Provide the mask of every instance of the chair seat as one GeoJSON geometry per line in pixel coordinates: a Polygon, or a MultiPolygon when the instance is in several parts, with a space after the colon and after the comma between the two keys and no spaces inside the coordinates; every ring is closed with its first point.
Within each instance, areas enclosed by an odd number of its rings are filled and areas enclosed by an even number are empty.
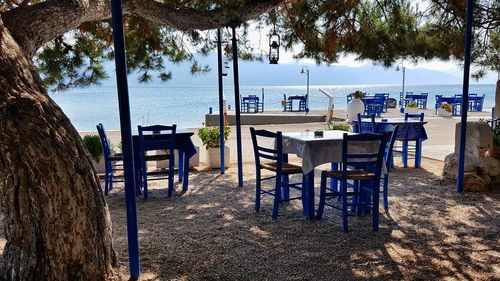
{"type": "Polygon", "coordinates": [[[119,154],[113,154],[108,157],[109,160],[112,161],[119,161],[123,160],[123,157],[121,153],[119,154]]]}
{"type": "Polygon", "coordinates": [[[146,161],[155,161],[168,160],[169,158],[169,154],[160,154],[158,155],[146,155],[146,161]]]}
{"type": "MultiPolygon", "coordinates": [[[[302,173],[302,169],[300,166],[288,163],[282,163],[282,174],[288,175],[291,174],[297,174],[302,173]]],[[[276,164],[276,162],[272,162],[268,163],[262,163],[260,166],[261,169],[264,169],[269,170],[275,172],[277,171],[276,164]]]]}
{"type": "MultiPolygon", "coordinates": [[[[352,170],[354,171],[347,171],[347,179],[354,180],[370,180],[374,178],[375,174],[371,172],[363,171],[358,171],[352,170]]],[[[333,177],[340,179],[342,178],[342,171],[327,171],[328,176],[333,177]]]]}

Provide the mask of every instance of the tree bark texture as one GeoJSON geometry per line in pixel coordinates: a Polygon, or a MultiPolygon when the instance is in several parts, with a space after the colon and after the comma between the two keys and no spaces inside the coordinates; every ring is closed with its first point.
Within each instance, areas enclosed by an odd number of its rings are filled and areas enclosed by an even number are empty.
{"type": "Polygon", "coordinates": [[[117,262],[112,246],[111,223],[106,203],[94,167],[79,135],[62,111],[48,95],[32,62],[20,48],[4,25],[0,16],[0,211],[4,216],[4,235],[7,241],[0,263],[0,280],[106,280],[112,273],[112,266],[117,262]]]}
{"type": "MultiPolygon", "coordinates": [[[[27,56],[33,57],[38,49],[51,40],[77,27],[86,22],[101,20],[106,20],[111,18],[110,0],[48,0],[43,2],[23,7],[15,8],[6,12],[3,16],[5,25],[27,56]]],[[[253,0],[239,1],[236,9],[229,9],[215,8],[211,10],[200,10],[187,7],[172,1],[161,2],[156,0],[124,0],[123,5],[124,14],[133,14],[157,23],[185,31],[197,29],[206,30],[241,24],[266,12],[286,0],[253,0]]]]}

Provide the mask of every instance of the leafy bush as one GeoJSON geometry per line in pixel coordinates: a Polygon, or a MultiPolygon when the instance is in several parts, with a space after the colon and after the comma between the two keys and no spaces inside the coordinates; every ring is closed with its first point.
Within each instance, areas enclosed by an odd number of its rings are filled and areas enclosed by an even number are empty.
{"type": "Polygon", "coordinates": [[[102,154],[102,148],[100,138],[98,135],[87,135],[83,137],[83,141],[93,160],[97,162],[99,162],[101,158],[102,154]]]}
{"type": "Polygon", "coordinates": [[[413,101],[408,102],[408,105],[407,103],[406,107],[411,108],[417,108],[417,104],[416,102],[412,100],[413,101]]]}
{"type": "Polygon", "coordinates": [[[493,143],[498,146],[500,146],[500,125],[499,125],[495,126],[495,127],[492,132],[493,132],[493,143]]]}
{"type": "Polygon", "coordinates": [[[339,130],[344,131],[351,132],[352,128],[351,127],[348,123],[333,123],[332,125],[328,124],[328,130],[339,130]]]}
{"type": "Polygon", "coordinates": [[[361,91],[358,90],[354,92],[349,94],[351,96],[355,99],[360,99],[364,97],[367,94],[361,91]]]}
{"type": "MultiPolygon", "coordinates": [[[[203,127],[205,128],[201,128],[198,132],[198,135],[202,141],[203,145],[208,149],[209,148],[219,148],[220,146],[220,134],[219,127],[207,128],[209,127],[203,127]]],[[[224,140],[227,141],[230,133],[231,131],[229,127],[225,127],[224,130],[224,140]]]]}
{"type": "Polygon", "coordinates": [[[441,104],[440,107],[442,109],[448,112],[449,113],[453,112],[452,111],[452,106],[446,102],[445,102],[441,104]]]}

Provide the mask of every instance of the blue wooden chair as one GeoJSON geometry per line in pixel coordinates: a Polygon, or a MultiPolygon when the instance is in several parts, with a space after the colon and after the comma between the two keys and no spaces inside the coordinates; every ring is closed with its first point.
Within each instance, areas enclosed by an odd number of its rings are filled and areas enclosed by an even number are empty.
{"type": "Polygon", "coordinates": [[[383,98],[383,112],[387,112],[388,110],[388,105],[390,96],[389,93],[375,93],[375,97],[378,97],[383,98]]]}
{"type": "Polygon", "coordinates": [[[110,147],[109,139],[106,134],[102,123],[99,123],[96,127],[100,138],[105,164],[105,181],[104,194],[107,196],[112,189],[114,182],[123,182],[123,177],[117,177],[116,172],[123,170],[123,157],[121,153],[119,154],[113,153],[110,147]]]}
{"type": "Polygon", "coordinates": [[[384,160],[386,165],[387,171],[385,174],[381,175],[381,192],[383,196],[383,203],[384,209],[388,209],[389,202],[388,201],[388,188],[390,168],[394,165],[392,164],[393,158],[393,150],[395,141],[399,130],[399,126],[386,126],[383,130],[386,134],[386,139],[387,141],[384,153],[384,160]]]}
{"type": "Polygon", "coordinates": [[[417,106],[418,108],[423,109],[427,109],[427,107],[428,93],[421,93],[416,100],[417,106]]]}
{"type": "Polygon", "coordinates": [[[259,213],[261,195],[266,194],[274,197],[274,201],[272,214],[272,218],[276,219],[278,215],[279,203],[302,198],[302,196],[291,198],[289,196],[289,189],[292,188],[302,191],[302,185],[304,181],[304,177],[301,166],[286,163],[282,148],[282,134],[279,130],[277,133],[264,130],[255,130],[252,126],[250,129],[253,145],[255,158],[256,172],[256,190],[255,211],[259,213]],[[289,183],[289,176],[295,174],[302,174],[302,183],[289,183]],[[274,180],[274,188],[270,190],[264,190],[262,187],[262,182],[268,180],[274,180]],[[275,145],[275,149],[259,145],[258,139],[268,139],[272,145],[275,145]],[[263,178],[260,170],[266,170],[276,173],[272,176],[263,178]],[[262,158],[266,162],[261,161],[262,158]]]}
{"type": "Polygon", "coordinates": [[[171,126],[158,125],[148,126],[138,126],[139,138],[139,159],[141,167],[140,168],[140,185],[143,190],[144,198],[148,199],[148,176],[157,176],[151,179],[157,180],[168,179],[168,197],[171,197],[174,187],[174,151],[176,128],[175,124],[171,126]],[[152,161],[163,161],[161,160],[169,161],[168,169],[164,170],[160,170],[148,171],[148,167],[147,162],[152,161]],[[161,154],[151,155],[147,154],[151,151],[161,152],[161,154]]]}
{"type": "MultiPolygon", "coordinates": [[[[399,138],[395,139],[399,141],[400,141],[402,145],[394,146],[393,152],[395,152],[401,155],[404,168],[408,166],[408,160],[413,159],[416,161],[417,154],[416,147],[417,149],[416,142],[420,140],[415,139],[399,138]],[[411,157],[409,156],[413,154],[416,157],[411,157]]],[[[410,114],[406,113],[405,116],[405,120],[416,119],[422,122],[424,121],[424,113],[416,114],[410,114]]],[[[391,164],[391,168],[393,166],[392,165],[393,161],[391,164]]]]}
{"type": "Polygon", "coordinates": [[[357,119],[357,125],[356,123],[358,133],[374,133],[376,128],[375,127],[375,114],[363,115],[362,115],[359,113],[358,112],[357,119]],[[362,120],[364,118],[369,118],[371,119],[371,123],[369,124],[363,123],[362,120]]]}
{"type": "Polygon", "coordinates": [[[318,206],[317,217],[321,218],[323,214],[325,205],[341,210],[342,214],[342,223],[344,232],[348,232],[348,207],[352,206],[359,211],[361,207],[372,206],[373,230],[377,231],[379,227],[379,191],[383,159],[386,143],[386,134],[370,134],[348,135],[346,132],[343,137],[342,148],[342,162],[339,171],[322,171],[321,176],[319,208],[318,206]],[[373,142],[378,142],[378,148],[371,152],[364,152],[362,153],[350,151],[351,143],[356,141],[358,148],[360,143],[364,143],[368,146],[373,142]],[[327,178],[331,178],[340,181],[340,187],[338,191],[334,190],[327,193],[327,178]],[[340,207],[335,205],[335,199],[331,204],[326,202],[327,197],[335,198],[340,196],[340,207]],[[349,185],[347,180],[357,181],[360,184],[349,185]]]}

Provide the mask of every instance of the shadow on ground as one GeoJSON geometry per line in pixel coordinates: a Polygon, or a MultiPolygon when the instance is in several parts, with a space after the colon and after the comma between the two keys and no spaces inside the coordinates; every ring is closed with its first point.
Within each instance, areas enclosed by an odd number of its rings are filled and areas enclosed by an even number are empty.
{"type": "MultiPolygon", "coordinates": [[[[166,198],[166,182],[154,183],[150,200],[137,199],[142,275],[141,280],[288,280],[433,280],[448,277],[455,279],[491,280],[500,273],[499,221],[500,191],[472,194],[457,194],[452,186],[440,186],[436,174],[436,162],[425,159],[424,168],[430,164],[433,170],[397,168],[391,175],[390,212],[382,212],[380,232],[371,232],[371,216],[350,217],[350,233],[342,233],[339,212],[327,208],[324,218],[318,221],[309,221],[303,218],[300,200],[281,206],[279,219],[273,221],[270,216],[272,204],[271,198],[263,197],[261,213],[254,213],[254,166],[245,164],[245,186],[238,189],[235,166],[224,175],[219,175],[217,170],[194,172],[191,176],[189,192],[182,194],[177,193],[171,198],[166,198]]],[[[112,216],[115,246],[120,260],[120,273],[127,279],[128,264],[124,193],[119,187],[107,198],[112,216]]]]}

